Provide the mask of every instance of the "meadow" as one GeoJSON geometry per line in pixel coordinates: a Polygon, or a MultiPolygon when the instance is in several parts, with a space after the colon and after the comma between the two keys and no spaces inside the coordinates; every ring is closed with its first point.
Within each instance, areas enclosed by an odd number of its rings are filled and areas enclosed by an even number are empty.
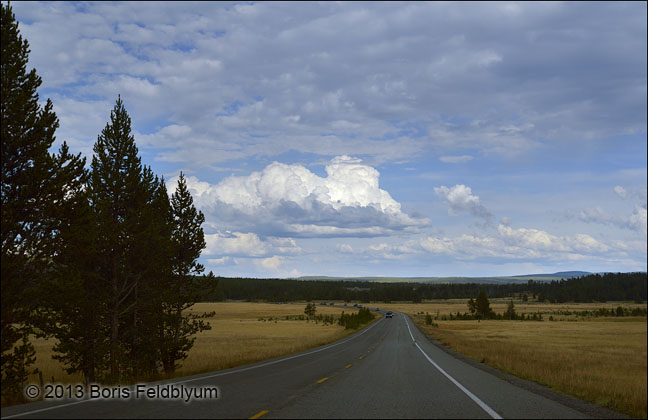
{"type": "MultiPolygon", "coordinates": [[[[212,329],[199,334],[194,346],[182,367],[176,372],[179,377],[202,372],[227,368],[302,351],[332,342],[356,332],[333,323],[326,325],[321,322],[287,319],[304,314],[305,302],[293,304],[235,303],[198,303],[191,310],[201,313],[215,311],[215,316],[209,319],[212,329]]],[[[349,313],[354,308],[344,308],[329,306],[321,306],[317,304],[317,315],[332,315],[338,318],[342,311],[349,313]]]]}
{"type": "MultiPolygon", "coordinates": [[[[298,320],[294,318],[304,314],[305,303],[271,304],[265,303],[220,302],[216,303],[198,303],[191,308],[189,312],[202,313],[215,312],[214,316],[206,319],[213,328],[197,335],[195,343],[187,358],[176,372],[175,377],[223,369],[302,351],[335,341],[356,331],[338,325],[312,321],[298,320]]],[[[67,374],[61,364],[51,358],[54,339],[33,338],[32,341],[36,350],[37,361],[35,367],[42,371],[45,382],[68,383],[83,383],[82,374],[67,374]]],[[[321,306],[317,304],[317,314],[339,316],[343,310],[348,314],[354,309],[329,306],[321,306]]],[[[38,383],[39,379],[38,375],[33,375],[29,382],[38,383]]]]}
{"type": "MultiPolygon", "coordinates": [[[[514,301],[516,312],[528,314],[541,313],[544,321],[475,320],[465,321],[446,321],[438,319],[453,313],[467,311],[466,300],[449,300],[416,304],[384,304],[385,308],[407,313],[421,329],[448,347],[476,360],[487,364],[507,373],[545,385],[557,391],[616,410],[637,418],[645,418],[647,402],[647,329],[646,317],[596,317],[579,315],[584,311],[595,312],[602,308],[615,309],[619,306],[629,309],[647,306],[628,302],[547,304],[543,303],[514,301]],[[433,324],[426,324],[426,317],[428,313],[433,317],[433,324]]],[[[504,312],[510,299],[493,299],[490,306],[498,313],[504,312]]]]}
{"type": "MultiPolygon", "coordinates": [[[[597,311],[602,308],[615,309],[619,306],[628,309],[647,306],[628,302],[552,304],[514,300],[517,313],[542,314],[544,321],[519,321],[497,320],[475,321],[445,321],[440,318],[458,312],[467,312],[466,299],[422,302],[418,304],[406,303],[376,303],[368,306],[408,313],[420,328],[445,345],[467,356],[503,371],[550,387],[555,390],[640,418],[646,418],[647,344],[646,317],[594,317],[581,315],[583,311],[597,311]],[[433,317],[433,325],[426,324],[426,313],[433,317]]],[[[208,320],[213,329],[200,333],[187,358],[176,372],[176,377],[223,369],[302,351],[337,340],[355,332],[336,325],[294,319],[304,313],[305,302],[280,304],[231,302],[198,303],[190,310],[197,313],[216,312],[208,320]]],[[[67,375],[59,363],[51,359],[53,340],[35,339],[38,368],[42,370],[47,382],[82,383],[81,375],[67,375]]],[[[317,305],[317,314],[339,316],[342,311],[353,312],[350,308],[317,305]]],[[[503,313],[511,299],[492,299],[490,307],[496,312],[503,313]]],[[[38,382],[36,375],[31,381],[38,382]]]]}

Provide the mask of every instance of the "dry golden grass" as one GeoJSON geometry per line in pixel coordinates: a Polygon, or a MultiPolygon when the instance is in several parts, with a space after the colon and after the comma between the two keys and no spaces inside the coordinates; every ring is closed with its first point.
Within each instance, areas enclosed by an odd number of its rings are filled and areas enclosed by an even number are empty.
{"type": "MultiPolygon", "coordinates": [[[[177,371],[176,377],[222,369],[301,351],[331,342],[353,333],[356,330],[345,330],[342,326],[295,320],[285,320],[286,316],[304,315],[305,303],[286,304],[240,303],[197,303],[189,312],[202,313],[215,311],[215,315],[207,320],[213,328],[198,334],[194,346],[191,350],[188,357],[177,371]],[[273,321],[267,321],[271,316],[273,321]]],[[[82,383],[82,374],[68,375],[58,361],[51,359],[54,340],[33,338],[32,342],[36,350],[37,361],[35,366],[42,371],[45,382],[70,383],[82,383]]],[[[317,305],[317,314],[338,316],[344,309],[348,314],[353,308],[343,308],[317,305]]],[[[33,375],[29,382],[38,383],[39,379],[37,375],[33,375]]]]}
{"type": "MultiPolygon", "coordinates": [[[[510,301],[513,300],[516,312],[520,314],[524,313],[529,314],[540,312],[545,319],[552,315],[558,320],[571,320],[580,319],[580,317],[573,315],[554,315],[560,311],[595,311],[601,308],[611,309],[615,309],[619,306],[630,309],[635,307],[646,308],[646,304],[639,304],[628,302],[586,303],[565,303],[555,304],[534,302],[536,301],[524,302],[518,299],[495,298],[490,300],[490,307],[497,313],[501,313],[505,312],[510,301]]],[[[467,299],[450,299],[446,300],[436,300],[426,301],[418,304],[406,303],[377,304],[379,307],[407,313],[424,313],[429,312],[434,318],[438,312],[439,316],[452,314],[468,312],[467,299]]]]}
{"type": "MultiPolygon", "coordinates": [[[[213,328],[198,335],[194,346],[177,374],[181,376],[226,368],[297,352],[329,343],[350,334],[356,330],[346,330],[341,326],[295,320],[285,320],[286,316],[304,315],[305,303],[293,304],[233,303],[198,303],[191,310],[204,313],[216,310],[216,315],[208,320],[213,328]],[[273,320],[267,321],[270,316],[273,320]],[[264,317],[265,321],[258,320],[264,317]]],[[[344,309],[348,313],[353,309],[317,305],[317,314],[338,316],[344,309]]]]}
{"type": "MultiPolygon", "coordinates": [[[[435,321],[439,327],[425,326],[424,315],[427,311],[433,316],[467,311],[466,299],[413,304],[375,304],[381,308],[408,313],[419,326],[448,346],[468,356],[520,377],[538,382],[563,392],[639,417],[646,417],[646,384],[647,379],[646,318],[594,318],[584,321],[575,316],[554,316],[554,318],[579,322],[551,322],[546,320],[553,311],[578,311],[608,308],[641,306],[634,303],[554,304],[514,301],[518,313],[542,312],[546,321],[435,321]]],[[[354,332],[335,325],[326,326],[312,322],[285,320],[286,316],[302,315],[305,303],[280,305],[257,303],[199,303],[191,309],[201,313],[215,311],[215,316],[208,319],[213,329],[199,334],[195,344],[176,376],[181,376],[222,369],[304,350],[336,340],[354,332]]],[[[67,375],[59,363],[50,359],[53,340],[33,339],[37,354],[37,367],[43,371],[46,383],[54,377],[57,383],[80,383],[81,375],[67,375]]],[[[352,309],[317,305],[317,314],[338,316],[344,309],[349,313],[352,309]]],[[[504,312],[509,299],[493,299],[490,306],[497,312],[504,312]]]]}
{"type": "MultiPolygon", "coordinates": [[[[459,312],[465,312],[467,308],[465,299],[430,303],[383,305],[387,308],[409,314],[420,327],[449,347],[478,361],[482,361],[505,372],[549,386],[556,390],[638,417],[645,418],[647,402],[647,326],[645,317],[630,317],[618,318],[610,317],[581,319],[575,316],[554,316],[554,318],[578,322],[547,322],[548,315],[560,310],[578,311],[615,308],[620,305],[629,308],[646,305],[616,302],[588,304],[544,304],[515,302],[517,311],[529,313],[542,312],[545,321],[435,321],[439,327],[425,325],[425,312],[433,316],[459,312]]],[[[491,306],[497,312],[503,312],[509,299],[491,301],[491,306]]]]}
{"type": "MultiPolygon", "coordinates": [[[[45,383],[83,383],[83,375],[80,373],[71,374],[66,373],[62,365],[58,361],[51,359],[53,353],[52,349],[56,341],[52,339],[47,340],[42,338],[33,338],[29,339],[34,346],[36,353],[36,362],[34,366],[38,368],[42,373],[43,377],[45,383]]],[[[38,375],[33,375],[29,378],[29,382],[38,384],[39,380],[38,375]]]]}

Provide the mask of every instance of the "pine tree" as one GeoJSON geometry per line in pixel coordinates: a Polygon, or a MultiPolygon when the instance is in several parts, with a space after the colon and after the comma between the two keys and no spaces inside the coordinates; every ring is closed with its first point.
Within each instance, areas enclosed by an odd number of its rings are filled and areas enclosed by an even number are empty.
{"type": "Polygon", "coordinates": [[[78,188],[85,162],[79,155],[70,155],[64,142],[58,155],[50,155],[48,151],[55,140],[55,131],[59,124],[50,99],[41,109],[37,90],[42,82],[35,69],[27,71],[29,44],[19,33],[18,24],[10,6],[2,4],[0,16],[1,36],[0,84],[1,110],[1,142],[2,249],[1,266],[2,298],[1,304],[2,344],[2,397],[22,396],[22,385],[30,372],[29,366],[33,364],[35,352],[29,341],[36,320],[34,316],[43,303],[43,285],[53,269],[53,258],[58,250],[56,241],[60,226],[60,215],[68,211],[71,204],[70,195],[78,188]]]}
{"type": "Polygon", "coordinates": [[[480,319],[488,319],[492,317],[491,313],[490,304],[487,296],[483,288],[479,293],[478,298],[477,296],[475,307],[476,305],[476,316],[480,319]]]}
{"type": "Polygon", "coordinates": [[[467,304],[469,310],[472,316],[473,314],[473,317],[477,309],[475,301],[474,302],[473,298],[470,298],[467,304]]]}
{"type": "Polygon", "coordinates": [[[61,361],[70,375],[76,372],[83,373],[86,384],[95,383],[106,369],[106,359],[108,352],[108,331],[105,313],[106,292],[95,269],[97,261],[96,242],[97,230],[87,191],[81,190],[72,197],[77,202],[71,211],[62,216],[63,223],[60,234],[60,252],[55,256],[56,268],[47,289],[49,298],[46,307],[50,309],[48,317],[41,327],[46,333],[55,337],[57,341],[53,348],[55,360],[61,361]]]}
{"type": "Polygon", "coordinates": [[[511,300],[508,305],[506,310],[504,314],[504,319],[514,320],[516,319],[516,315],[515,308],[513,301],[511,300]]]}
{"type": "Polygon", "coordinates": [[[171,274],[167,280],[166,293],[163,303],[163,321],[160,325],[159,338],[162,362],[167,375],[171,376],[178,366],[177,361],[185,359],[195,339],[194,334],[212,327],[203,320],[208,314],[202,316],[192,315],[183,315],[183,311],[191,307],[204,296],[214,291],[218,281],[211,271],[207,276],[197,277],[204,271],[204,267],[197,261],[205,245],[204,232],[201,226],[204,221],[204,215],[195,208],[192,197],[188,190],[184,176],[181,172],[176,190],[171,198],[172,223],[171,258],[171,274]]]}
{"type": "Polygon", "coordinates": [[[119,96],[111,114],[110,121],[102,131],[95,144],[89,187],[92,206],[95,214],[98,230],[96,251],[98,255],[97,270],[109,297],[104,307],[108,311],[105,315],[110,327],[109,340],[109,363],[111,380],[119,381],[124,371],[130,364],[127,360],[128,347],[133,343],[120,329],[122,324],[128,325],[134,323],[134,310],[137,305],[137,290],[142,274],[137,264],[141,255],[142,214],[150,198],[150,184],[154,181],[150,169],[143,168],[134,139],[131,133],[131,120],[119,96]]]}
{"type": "Polygon", "coordinates": [[[172,217],[171,208],[164,180],[156,177],[151,185],[149,202],[143,210],[141,220],[141,228],[137,236],[137,242],[139,249],[135,254],[140,256],[137,261],[133,261],[132,267],[142,274],[135,293],[136,304],[133,314],[133,321],[130,332],[132,345],[130,349],[131,353],[132,370],[135,377],[147,378],[157,374],[157,366],[161,359],[160,348],[157,341],[159,326],[164,315],[164,304],[167,294],[166,288],[171,277],[171,256],[172,217]]]}
{"type": "Polygon", "coordinates": [[[173,270],[175,275],[183,277],[193,274],[199,274],[204,271],[204,267],[196,261],[206,245],[204,237],[204,232],[201,226],[205,219],[203,213],[195,208],[192,197],[188,190],[184,175],[181,171],[176,190],[171,198],[171,202],[173,218],[173,231],[172,235],[174,248],[173,263],[173,270]]]}

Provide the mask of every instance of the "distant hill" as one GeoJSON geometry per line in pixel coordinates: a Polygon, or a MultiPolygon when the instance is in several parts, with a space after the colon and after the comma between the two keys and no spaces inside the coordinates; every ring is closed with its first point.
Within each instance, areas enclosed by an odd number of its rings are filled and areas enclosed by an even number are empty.
{"type": "Polygon", "coordinates": [[[568,279],[588,275],[592,273],[581,271],[567,271],[548,274],[533,274],[510,276],[476,277],[342,277],[320,276],[304,276],[296,278],[296,280],[313,281],[358,281],[384,283],[472,283],[497,284],[520,283],[526,283],[530,280],[547,282],[553,280],[568,279]]]}
{"type": "Polygon", "coordinates": [[[582,271],[567,271],[563,272],[558,272],[551,274],[539,274],[523,275],[513,276],[519,278],[527,278],[546,277],[556,278],[555,277],[566,279],[575,277],[579,277],[591,274],[593,273],[582,271]]]}

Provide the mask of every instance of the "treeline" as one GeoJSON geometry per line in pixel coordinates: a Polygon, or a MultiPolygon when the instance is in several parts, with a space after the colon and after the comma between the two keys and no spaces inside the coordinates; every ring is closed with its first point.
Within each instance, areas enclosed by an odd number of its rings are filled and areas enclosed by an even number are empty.
{"type": "Polygon", "coordinates": [[[537,287],[537,284],[533,284],[533,289],[539,300],[553,303],[570,301],[581,302],[591,302],[596,301],[600,302],[611,301],[634,300],[638,302],[646,300],[646,273],[607,273],[605,274],[596,274],[570,279],[566,281],[553,281],[537,287]]]}
{"type": "Polygon", "coordinates": [[[319,281],[239,278],[220,278],[218,286],[213,293],[206,296],[209,301],[235,300],[268,301],[273,302],[335,300],[370,302],[410,301],[419,302],[425,299],[468,299],[478,295],[483,290],[489,298],[499,298],[517,296],[549,302],[561,302],[572,301],[576,302],[635,301],[646,301],[647,273],[608,273],[603,275],[595,274],[565,280],[542,282],[530,280],[525,284],[484,284],[472,283],[450,284],[392,283],[375,283],[356,281],[319,281]]]}
{"type": "Polygon", "coordinates": [[[217,280],[212,274],[199,276],[205,269],[196,261],[205,245],[202,227],[204,216],[196,210],[182,173],[174,193],[169,197],[164,180],[142,164],[131,130],[131,120],[119,96],[108,122],[97,138],[89,170],[82,155],[71,155],[65,141],[57,154],[49,154],[59,122],[49,98],[43,108],[39,104],[37,90],[42,81],[35,70],[27,71],[29,45],[20,34],[11,7],[3,3],[1,12],[2,208],[2,360],[2,398],[8,402],[22,399],[22,390],[28,375],[34,373],[35,351],[29,339],[34,336],[55,337],[54,358],[63,362],[68,373],[81,372],[87,382],[117,383],[162,373],[171,374],[193,345],[194,334],[209,327],[199,316],[183,316],[182,311],[214,290],[217,280]]]}

